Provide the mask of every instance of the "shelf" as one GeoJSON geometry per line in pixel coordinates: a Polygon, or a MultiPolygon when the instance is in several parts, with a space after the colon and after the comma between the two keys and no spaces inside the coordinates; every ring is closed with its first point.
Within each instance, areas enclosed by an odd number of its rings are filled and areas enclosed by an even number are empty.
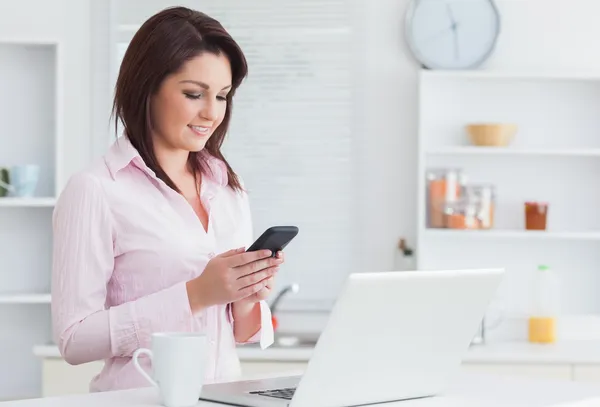
{"type": "Polygon", "coordinates": [[[0,207],[53,207],[56,203],[56,198],[22,198],[2,197],[0,200],[0,207]]]}
{"type": "Polygon", "coordinates": [[[588,241],[600,240],[600,232],[562,232],[540,231],[512,230],[464,230],[442,229],[424,229],[423,236],[434,237],[440,237],[457,238],[461,237],[476,238],[492,238],[515,239],[544,239],[567,240],[590,240],[588,241]]]}
{"type": "Polygon", "coordinates": [[[549,149],[537,148],[533,149],[501,147],[488,147],[466,146],[460,146],[458,147],[449,147],[427,150],[425,154],[432,155],[495,155],[518,156],[536,156],[559,157],[600,157],[600,148],[559,149],[549,149]]]}
{"type": "Polygon", "coordinates": [[[422,77],[457,79],[506,79],[529,80],[564,80],[587,81],[600,81],[600,71],[586,72],[537,72],[515,71],[474,70],[473,70],[421,70],[422,77]]]}
{"type": "Polygon", "coordinates": [[[63,358],[56,344],[45,344],[43,345],[35,345],[33,348],[33,353],[36,357],[43,358],[63,358]]]}
{"type": "Polygon", "coordinates": [[[51,301],[51,294],[0,294],[0,304],[49,304],[51,301]]]}

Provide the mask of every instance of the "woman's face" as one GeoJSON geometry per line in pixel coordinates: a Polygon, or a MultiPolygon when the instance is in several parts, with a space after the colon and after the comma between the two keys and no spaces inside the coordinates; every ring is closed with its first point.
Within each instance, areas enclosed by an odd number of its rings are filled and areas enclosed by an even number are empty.
{"type": "Polygon", "coordinates": [[[232,76],[229,60],[224,54],[218,55],[210,53],[204,53],[187,62],[179,71],[165,78],[158,92],[153,96],[151,104],[151,120],[155,147],[171,150],[184,150],[188,152],[201,151],[217,127],[222,123],[226,110],[227,104],[226,97],[231,88],[232,76]]]}

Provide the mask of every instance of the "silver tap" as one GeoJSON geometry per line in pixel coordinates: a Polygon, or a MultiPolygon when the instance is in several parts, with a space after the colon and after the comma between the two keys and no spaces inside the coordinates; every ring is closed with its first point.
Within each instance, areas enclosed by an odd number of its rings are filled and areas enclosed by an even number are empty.
{"type": "Polygon", "coordinates": [[[284,296],[291,292],[295,294],[299,292],[299,286],[296,282],[285,287],[279,292],[272,302],[270,306],[271,314],[275,314],[277,307],[281,301],[284,296]]]}

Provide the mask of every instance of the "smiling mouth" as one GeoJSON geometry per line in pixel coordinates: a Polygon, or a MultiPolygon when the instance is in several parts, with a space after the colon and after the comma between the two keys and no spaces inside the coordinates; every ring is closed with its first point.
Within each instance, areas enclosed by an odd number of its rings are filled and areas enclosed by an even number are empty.
{"type": "Polygon", "coordinates": [[[197,126],[189,125],[188,127],[195,133],[200,136],[207,136],[210,132],[210,127],[201,126],[197,126]]]}

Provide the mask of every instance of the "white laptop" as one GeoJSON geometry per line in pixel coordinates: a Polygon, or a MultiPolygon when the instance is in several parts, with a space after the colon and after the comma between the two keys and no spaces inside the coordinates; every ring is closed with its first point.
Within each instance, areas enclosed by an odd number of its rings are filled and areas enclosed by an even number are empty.
{"type": "Polygon", "coordinates": [[[503,269],[393,272],[350,274],[332,310],[327,324],[320,336],[303,376],[204,385],[200,399],[238,406],[261,407],[331,407],[354,406],[429,397],[442,394],[454,377],[504,274],[503,269]]]}

